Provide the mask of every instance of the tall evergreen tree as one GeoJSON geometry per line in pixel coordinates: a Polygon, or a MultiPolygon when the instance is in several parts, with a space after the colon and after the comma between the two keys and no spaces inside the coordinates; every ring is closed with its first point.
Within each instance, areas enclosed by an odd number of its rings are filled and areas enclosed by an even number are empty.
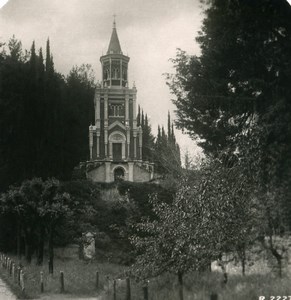
{"type": "Polygon", "coordinates": [[[137,123],[138,128],[141,124],[141,114],[140,105],[138,105],[138,109],[137,122],[137,123]]]}
{"type": "Polygon", "coordinates": [[[81,159],[86,159],[87,145],[87,125],[92,121],[94,86],[91,70],[84,68],[76,69],[66,83],[62,76],[54,71],[52,56],[48,40],[47,45],[46,61],[44,66],[42,49],[37,56],[34,41],[29,56],[25,56],[22,51],[21,42],[14,37],[8,42],[9,52],[0,57],[0,173],[1,189],[5,190],[8,186],[36,176],[45,178],[54,176],[63,179],[70,178],[73,168],[81,159]]]}
{"type": "Polygon", "coordinates": [[[170,113],[168,110],[168,119],[167,128],[168,134],[168,138],[170,141],[172,137],[171,128],[171,122],[170,113]]]}
{"type": "Polygon", "coordinates": [[[152,161],[153,161],[154,142],[154,137],[152,133],[151,127],[149,123],[147,113],[144,118],[144,124],[142,125],[143,135],[143,139],[142,137],[143,143],[143,160],[152,161]]]}
{"type": "Polygon", "coordinates": [[[143,110],[142,109],[141,120],[141,127],[143,128],[145,123],[144,114],[143,110]]]}
{"type": "Polygon", "coordinates": [[[238,156],[241,161],[246,160],[246,168],[251,167],[254,185],[254,190],[260,190],[262,197],[266,199],[272,193],[277,194],[277,202],[285,201],[291,216],[291,207],[290,203],[291,187],[290,177],[291,171],[291,89],[289,80],[291,72],[291,7],[286,0],[273,1],[269,0],[245,1],[213,0],[206,9],[202,29],[197,39],[201,49],[201,56],[189,56],[183,51],[179,51],[173,62],[177,74],[168,76],[168,83],[176,98],[174,102],[177,107],[178,127],[187,131],[209,155],[220,158],[238,156]]]}
{"type": "Polygon", "coordinates": [[[36,76],[36,55],[35,42],[34,40],[31,48],[30,57],[30,63],[31,73],[33,77],[34,80],[36,76]]]}
{"type": "Polygon", "coordinates": [[[163,126],[162,127],[158,126],[158,134],[155,145],[155,162],[157,173],[164,175],[167,174],[177,174],[181,172],[181,167],[180,148],[176,141],[172,125],[170,119],[170,114],[168,114],[168,125],[167,123],[168,136],[163,126]]]}

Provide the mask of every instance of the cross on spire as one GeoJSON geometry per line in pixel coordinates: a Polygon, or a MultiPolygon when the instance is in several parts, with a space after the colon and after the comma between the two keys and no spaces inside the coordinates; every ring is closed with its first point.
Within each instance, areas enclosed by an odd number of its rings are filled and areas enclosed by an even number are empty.
{"type": "Polygon", "coordinates": [[[113,19],[114,17],[113,24],[113,28],[116,28],[116,14],[113,14],[113,19]]]}

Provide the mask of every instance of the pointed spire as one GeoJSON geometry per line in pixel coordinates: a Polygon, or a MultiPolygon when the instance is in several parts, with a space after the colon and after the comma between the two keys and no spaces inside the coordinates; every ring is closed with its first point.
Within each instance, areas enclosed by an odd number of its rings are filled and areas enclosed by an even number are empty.
{"type": "Polygon", "coordinates": [[[117,33],[116,26],[115,16],[114,14],[113,28],[111,37],[108,49],[107,54],[122,54],[122,52],[119,40],[117,33]]]}

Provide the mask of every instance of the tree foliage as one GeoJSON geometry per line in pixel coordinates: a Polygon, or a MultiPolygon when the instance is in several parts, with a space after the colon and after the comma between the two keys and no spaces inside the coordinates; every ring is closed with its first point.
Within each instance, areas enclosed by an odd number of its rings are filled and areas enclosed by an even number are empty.
{"type": "Polygon", "coordinates": [[[157,137],[155,143],[155,150],[154,155],[156,170],[158,174],[163,175],[168,174],[172,174],[170,175],[176,174],[176,175],[181,173],[181,164],[180,149],[179,145],[176,141],[176,137],[175,136],[173,122],[172,124],[170,114],[168,111],[167,134],[165,131],[164,127],[158,126],[158,132],[157,137]]]}
{"type": "Polygon", "coordinates": [[[198,143],[209,157],[228,158],[234,157],[240,162],[239,175],[243,178],[251,178],[252,198],[257,200],[258,210],[257,218],[261,220],[261,225],[255,229],[263,242],[280,263],[282,257],[281,252],[272,240],[279,234],[284,234],[290,231],[290,195],[291,125],[290,87],[289,80],[291,73],[291,7],[285,0],[234,1],[230,0],[215,1],[208,1],[202,28],[196,39],[201,49],[200,56],[190,56],[184,51],[178,50],[176,58],[172,60],[177,73],[167,75],[168,84],[175,97],[178,118],[177,123],[178,127],[188,132],[198,143]],[[269,245],[264,238],[268,237],[269,245]]]}
{"type": "Polygon", "coordinates": [[[132,237],[132,242],[136,246],[138,257],[134,269],[137,275],[146,277],[155,276],[167,271],[183,274],[192,269],[198,270],[204,268],[212,261],[220,258],[223,253],[235,251],[242,242],[251,243],[250,237],[254,234],[253,229],[256,222],[254,210],[255,206],[250,196],[251,192],[248,181],[240,176],[238,164],[226,167],[220,160],[214,160],[198,172],[196,176],[184,178],[181,182],[175,197],[172,203],[161,203],[154,197],[152,202],[157,219],[144,222],[137,225],[137,234],[132,237]]]}
{"type": "Polygon", "coordinates": [[[66,79],[55,70],[49,40],[47,42],[45,63],[41,47],[37,52],[35,42],[33,42],[30,52],[23,52],[20,41],[13,37],[1,53],[0,64],[0,176],[2,192],[11,184],[20,183],[25,179],[36,177],[46,178],[54,176],[64,180],[70,178],[73,169],[81,159],[87,159],[87,128],[93,118],[93,97],[95,85],[91,67],[87,65],[79,67],[74,67],[66,79]]]}

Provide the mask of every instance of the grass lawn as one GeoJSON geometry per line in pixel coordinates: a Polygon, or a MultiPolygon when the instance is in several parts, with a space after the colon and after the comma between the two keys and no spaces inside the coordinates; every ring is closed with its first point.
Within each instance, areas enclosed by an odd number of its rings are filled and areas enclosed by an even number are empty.
{"type": "MultiPolygon", "coordinates": [[[[116,288],[117,300],[124,300],[126,292],[126,284],[125,277],[126,267],[108,263],[88,262],[76,259],[62,259],[56,258],[54,276],[49,275],[47,266],[36,266],[33,260],[30,266],[22,262],[24,267],[26,288],[26,295],[30,298],[34,299],[43,296],[60,294],[60,271],[64,271],[65,290],[66,298],[87,297],[93,297],[104,300],[113,299],[113,279],[116,279],[116,288]],[[44,293],[40,294],[40,273],[42,270],[44,274],[44,293]],[[99,288],[96,288],[96,271],[99,271],[99,288]]],[[[273,296],[291,296],[291,280],[286,273],[283,279],[279,279],[276,275],[271,273],[263,274],[254,273],[244,277],[239,274],[234,273],[229,275],[229,282],[225,287],[222,283],[223,278],[221,272],[216,271],[209,273],[190,273],[184,276],[184,300],[209,300],[212,292],[219,294],[219,300],[259,300],[259,296],[266,296],[266,300],[273,296]]],[[[149,300],[178,300],[178,288],[176,276],[171,274],[164,274],[163,276],[155,278],[149,281],[149,300]]],[[[131,280],[131,288],[132,300],[143,300],[143,295],[142,284],[131,280]]],[[[11,258],[16,261],[15,256],[11,258]]]]}

